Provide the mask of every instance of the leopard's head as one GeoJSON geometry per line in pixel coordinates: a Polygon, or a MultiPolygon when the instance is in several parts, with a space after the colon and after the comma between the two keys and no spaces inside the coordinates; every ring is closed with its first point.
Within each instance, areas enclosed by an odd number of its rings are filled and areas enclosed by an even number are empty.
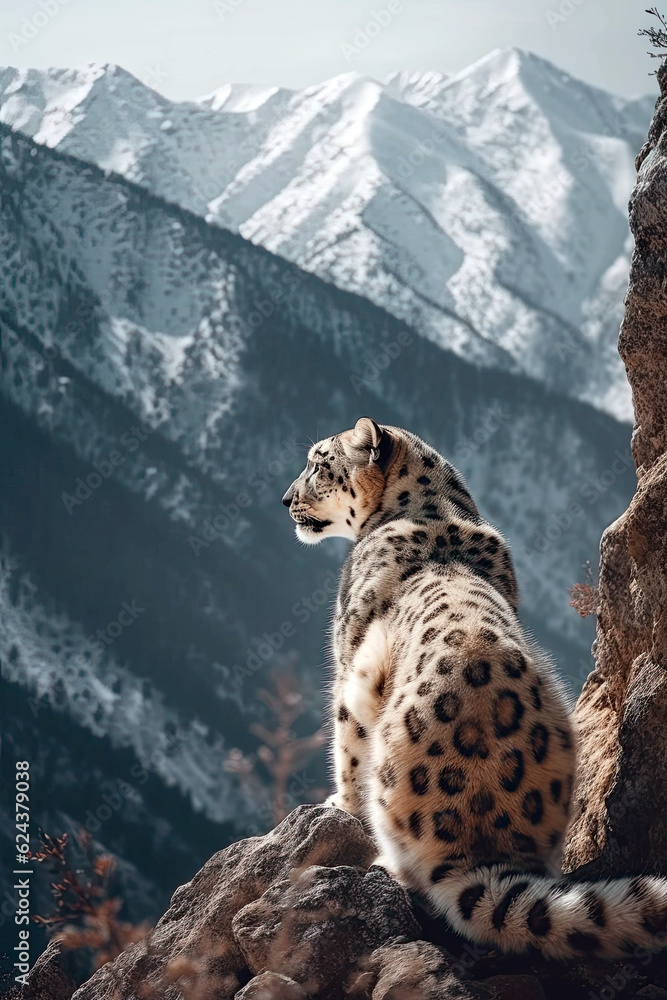
{"type": "Polygon", "coordinates": [[[385,485],[385,473],[392,456],[393,442],[390,432],[369,418],[363,416],[352,429],[322,440],[313,445],[309,451],[305,469],[291,485],[282,499],[296,523],[296,536],[306,544],[316,544],[324,538],[337,536],[355,540],[367,520],[379,507],[385,485]]]}

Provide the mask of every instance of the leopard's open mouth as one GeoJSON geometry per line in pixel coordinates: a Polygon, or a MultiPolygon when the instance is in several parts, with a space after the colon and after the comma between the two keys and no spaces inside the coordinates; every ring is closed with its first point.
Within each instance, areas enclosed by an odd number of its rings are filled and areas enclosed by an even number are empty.
{"type": "Polygon", "coordinates": [[[332,524],[332,521],[324,519],[322,520],[297,510],[298,511],[290,511],[292,517],[299,527],[309,529],[315,533],[319,533],[326,527],[332,524]]]}

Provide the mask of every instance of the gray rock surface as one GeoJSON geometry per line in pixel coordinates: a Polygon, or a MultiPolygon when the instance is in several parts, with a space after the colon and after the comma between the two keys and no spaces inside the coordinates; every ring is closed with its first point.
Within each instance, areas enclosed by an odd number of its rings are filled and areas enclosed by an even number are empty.
{"type": "Polygon", "coordinates": [[[319,994],[328,989],[331,998],[345,995],[349,971],[356,968],[360,959],[391,939],[416,940],[420,935],[420,927],[412,913],[406,892],[381,868],[372,868],[368,871],[348,866],[333,868],[311,866],[270,887],[260,899],[244,907],[235,917],[232,926],[235,941],[243,953],[250,969],[257,972],[266,969],[282,972],[300,983],[308,993],[319,994]]]}
{"type": "Polygon", "coordinates": [[[148,941],[131,947],[114,962],[102,968],[74,994],[76,1000],[101,1000],[112,994],[119,1000],[132,1000],[140,984],[148,997],[150,986],[167,1000],[181,1000],[183,984],[189,983],[201,991],[208,990],[219,1000],[233,997],[240,987],[247,972],[247,961],[232,932],[232,921],[239,911],[262,896],[269,887],[315,865],[334,867],[343,864],[368,868],[376,851],[359,822],[344,812],[319,806],[302,806],[293,811],[272,833],[236,843],[212,857],[191,882],[179,888],[174,894],[171,904],[148,941]]]}
{"type": "Polygon", "coordinates": [[[70,1000],[75,989],[76,985],[63,969],[61,962],[61,951],[58,944],[51,942],[35,962],[28,975],[28,982],[21,988],[16,987],[7,994],[7,1000],[70,1000]]]}
{"type": "MultiPolygon", "coordinates": [[[[629,962],[554,963],[528,956],[502,956],[462,940],[422,909],[384,870],[372,865],[376,850],[358,821],[342,811],[322,806],[299,806],[271,834],[240,841],[215,855],[187,885],[181,886],[152,934],[106,965],[78,990],[63,972],[57,947],[52,944],[33,969],[28,987],[12,996],[12,1000],[348,1000],[590,1000],[591,995],[607,1000],[609,989],[618,1000],[636,996],[641,989],[667,987],[667,958],[634,954],[629,962]]],[[[648,1000],[659,1000],[660,994],[644,993],[648,1000]]]]}
{"type": "Polygon", "coordinates": [[[630,221],[636,244],[619,346],[633,393],[635,416],[632,448],[638,479],[635,496],[626,512],[607,528],[602,538],[595,669],[585,684],[576,709],[581,738],[578,814],[572,826],[565,860],[572,869],[587,863],[602,874],[667,870],[667,742],[664,735],[667,710],[667,134],[667,66],[658,71],[661,94],[648,140],[637,160],[639,174],[630,204],[630,221]]]}
{"type": "Polygon", "coordinates": [[[267,971],[262,973],[255,977],[241,990],[237,994],[235,1000],[307,1000],[307,995],[299,984],[281,974],[267,971]]]}

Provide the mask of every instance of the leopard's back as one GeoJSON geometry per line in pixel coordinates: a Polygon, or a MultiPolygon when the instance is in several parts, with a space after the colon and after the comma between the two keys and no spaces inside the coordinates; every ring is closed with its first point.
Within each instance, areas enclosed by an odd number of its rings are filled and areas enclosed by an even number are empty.
{"type": "MultiPolygon", "coordinates": [[[[575,753],[569,708],[546,660],[525,636],[513,608],[498,590],[463,561],[442,559],[444,547],[439,527],[406,522],[381,529],[359,552],[344,580],[336,623],[338,673],[335,690],[339,713],[355,719],[366,732],[364,812],[381,844],[383,855],[402,878],[420,889],[446,864],[466,866],[512,858],[537,858],[548,864],[557,854],[568,819],[574,777],[575,753]],[[419,858],[419,885],[415,884],[415,858],[419,858]],[[383,666],[378,670],[378,647],[383,666]]],[[[470,549],[500,551],[494,528],[458,527],[457,541],[462,557],[470,549]]]]}
{"type": "Polygon", "coordinates": [[[568,820],[574,776],[575,748],[568,706],[545,661],[525,637],[512,609],[489,584],[462,568],[454,567],[443,573],[426,568],[413,577],[388,628],[391,665],[372,738],[373,772],[369,778],[368,815],[381,843],[383,855],[393,857],[393,867],[422,891],[449,865],[465,868],[509,859],[550,863],[557,857],[568,820]],[[398,858],[409,858],[406,872],[398,858]],[[418,879],[415,857],[421,859],[418,879]]]}

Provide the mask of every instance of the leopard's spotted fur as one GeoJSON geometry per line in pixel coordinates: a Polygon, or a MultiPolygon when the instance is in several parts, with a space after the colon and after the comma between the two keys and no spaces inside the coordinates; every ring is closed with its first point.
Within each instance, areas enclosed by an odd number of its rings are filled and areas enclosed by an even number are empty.
{"type": "Polygon", "coordinates": [[[510,553],[500,533],[482,519],[460,475],[445,459],[413,434],[362,418],[354,428],[312,446],[306,468],[283,498],[296,521],[298,537],[309,543],[340,534],[354,542],[341,577],[335,619],[334,750],[336,791],[330,802],[365,820],[378,844],[381,862],[469,939],[506,951],[524,951],[533,945],[552,958],[590,953],[618,957],[637,945],[655,950],[667,941],[667,881],[652,876],[584,884],[557,878],[560,849],[569,814],[575,770],[575,741],[567,702],[545,656],[525,634],[517,617],[517,588],[510,553]]]}

